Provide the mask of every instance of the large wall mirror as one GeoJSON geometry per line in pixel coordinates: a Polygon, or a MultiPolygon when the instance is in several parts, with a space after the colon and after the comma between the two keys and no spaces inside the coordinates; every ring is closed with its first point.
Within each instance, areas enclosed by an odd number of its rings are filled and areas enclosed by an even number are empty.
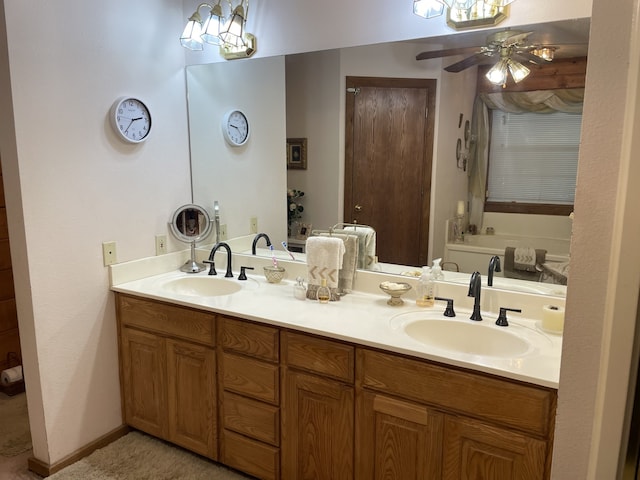
{"type": "MultiPolygon", "coordinates": [[[[345,218],[345,143],[346,77],[424,78],[436,80],[430,207],[427,226],[429,259],[450,256],[450,227],[462,199],[468,207],[469,176],[460,157],[468,154],[469,136],[466,125],[471,121],[478,77],[476,66],[453,74],[442,70],[448,65],[463,59],[465,55],[416,62],[415,56],[422,51],[483,45],[491,29],[441,37],[276,57],[186,67],[192,158],[193,202],[207,206],[218,199],[229,238],[249,235],[249,216],[259,216],[259,232],[266,232],[276,246],[288,238],[285,196],[288,188],[303,191],[304,211],[300,221],[314,229],[327,229],[336,224],[354,220],[345,218]],[[252,137],[246,146],[233,148],[224,143],[217,118],[229,108],[243,108],[251,123],[252,137]],[[306,139],[306,169],[287,168],[286,138],[306,139]]],[[[567,255],[572,222],[567,215],[546,215],[519,213],[485,212],[478,230],[484,234],[489,225],[497,235],[507,233],[524,238],[530,235],[556,240],[567,255]]],[[[518,29],[531,32],[530,41],[547,45],[557,45],[556,58],[586,56],[590,19],[576,20],[523,26],[518,29]]],[[[398,273],[418,265],[391,265],[381,259],[382,270],[398,273]]],[[[471,269],[486,272],[488,262],[484,259],[471,269]]],[[[471,240],[467,234],[465,244],[483,241],[482,234],[471,240]]],[[[551,294],[562,294],[562,289],[555,289],[551,294]]],[[[416,198],[405,198],[405,202],[416,202],[416,198]]]]}

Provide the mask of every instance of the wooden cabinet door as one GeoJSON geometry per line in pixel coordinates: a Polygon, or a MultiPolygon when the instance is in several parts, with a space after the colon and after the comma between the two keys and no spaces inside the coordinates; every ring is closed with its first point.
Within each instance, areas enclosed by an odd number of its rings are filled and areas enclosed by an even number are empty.
{"type": "Polygon", "coordinates": [[[213,459],[217,459],[216,398],[215,371],[215,355],[213,349],[178,340],[166,339],[167,370],[169,440],[190,450],[213,459]]]}
{"type": "Polygon", "coordinates": [[[363,391],[358,401],[356,416],[357,430],[356,435],[356,478],[376,480],[390,479],[407,480],[435,480],[441,478],[441,461],[443,430],[443,414],[433,411],[422,405],[372,392],[363,391]]]}
{"type": "Polygon", "coordinates": [[[121,340],[122,356],[122,381],[125,422],[133,427],[166,440],[168,435],[167,420],[165,358],[164,340],[156,335],[123,327],[121,340]]]}
{"type": "Polygon", "coordinates": [[[547,443],[543,441],[512,431],[488,425],[474,420],[448,416],[445,420],[445,433],[443,463],[443,480],[470,480],[474,479],[491,480],[542,480],[548,477],[545,466],[547,443]]]}
{"type": "Polygon", "coordinates": [[[289,480],[349,480],[353,478],[354,410],[354,387],[339,382],[294,371],[287,370],[284,375],[281,446],[282,450],[282,478],[289,480]]]}

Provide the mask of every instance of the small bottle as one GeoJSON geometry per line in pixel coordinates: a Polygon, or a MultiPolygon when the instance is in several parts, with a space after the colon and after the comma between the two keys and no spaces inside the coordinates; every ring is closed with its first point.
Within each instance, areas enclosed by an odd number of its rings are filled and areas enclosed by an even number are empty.
{"type": "Polygon", "coordinates": [[[300,300],[305,300],[306,298],[306,288],[304,284],[304,280],[303,277],[299,276],[296,279],[296,283],[293,288],[294,288],[294,297],[300,300]]]}
{"type": "Polygon", "coordinates": [[[444,280],[444,274],[443,272],[440,264],[442,259],[438,258],[433,260],[432,273],[433,279],[437,281],[440,280],[444,280]]]}
{"type": "Polygon", "coordinates": [[[331,293],[329,287],[327,286],[327,282],[325,278],[324,277],[321,281],[321,285],[317,290],[316,296],[317,300],[321,303],[327,303],[329,302],[331,297],[331,293]]]}
{"type": "Polygon", "coordinates": [[[423,307],[431,307],[435,304],[434,283],[430,267],[424,266],[416,288],[416,305],[423,307]]]}

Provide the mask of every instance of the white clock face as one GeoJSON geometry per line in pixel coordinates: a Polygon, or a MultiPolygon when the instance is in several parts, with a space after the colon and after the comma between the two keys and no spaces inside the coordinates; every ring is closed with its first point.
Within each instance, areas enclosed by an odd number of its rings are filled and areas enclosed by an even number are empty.
{"type": "Polygon", "coordinates": [[[144,141],[150,133],[151,125],[151,118],[149,110],[144,103],[137,99],[133,98],[119,99],[114,105],[112,113],[112,119],[114,127],[123,139],[129,142],[136,143],[144,141]]]}
{"type": "Polygon", "coordinates": [[[238,110],[234,110],[227,113],[224,117],[222,126],[225,139],[233,146],[239,146],[245,144],[249,137],[249,125],[248,120],[245,114],[238,110]]]}

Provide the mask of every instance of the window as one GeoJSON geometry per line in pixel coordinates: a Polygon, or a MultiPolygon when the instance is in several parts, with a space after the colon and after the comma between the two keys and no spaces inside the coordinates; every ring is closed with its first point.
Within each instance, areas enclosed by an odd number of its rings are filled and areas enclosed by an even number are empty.
{"type": "Polygon", "coordinates": [[[582,115],[558,112],[542,114],[538,113],[509,113],[499,110],[491,110],[492,119],[488,174],[486,211],[556,214],[568,214],[573,208],[575,190],[582,115]]]}

